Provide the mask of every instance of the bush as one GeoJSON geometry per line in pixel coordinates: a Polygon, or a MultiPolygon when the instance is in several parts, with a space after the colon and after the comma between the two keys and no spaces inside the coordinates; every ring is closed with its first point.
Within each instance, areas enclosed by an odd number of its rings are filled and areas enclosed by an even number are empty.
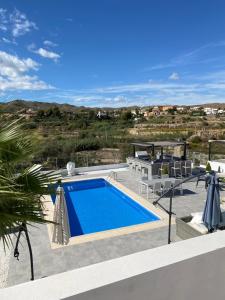
{"type": "Polygon", "coordinates": [[[190,141],[193,143],[197,144],[202,142],[202,141],[201,137],[200,137],[196,135],[192,136],[189,138],[189,142],[190,141]]]}
{"type": "Polygon", "coordinates": [[[100,148],[100,144],[98,140],[96,139],[92,139],[84,138],[86,139],[79,140],[75,145],[74,150],[77,151],[96,150],[98,150],[100,148]]]}
{"type": "Polygon", "coordinates": [[[206,165],[206,172],[208,172],[212,171],[211,164],[210,166],[209,160],[206,165]]]}
{"type": "Polygon", "coordinates": [[[23,129],[36,129],[38,127],[36,123],[34,122],[28,122],[23,125],[23,129]]]}

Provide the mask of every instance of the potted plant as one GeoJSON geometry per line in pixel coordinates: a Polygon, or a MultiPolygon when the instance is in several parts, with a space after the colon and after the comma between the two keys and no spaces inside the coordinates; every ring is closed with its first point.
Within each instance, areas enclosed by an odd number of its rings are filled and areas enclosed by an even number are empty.
{"type": "Polygon", "coordinates": [[[169,169],[168,165],[164,164],[162,167],[161,177],[164,178],[170,177],[169,176],[169,169]]]}
{"type": "Polygon", "coordinates": [[[206,172],[209,173],[212,171],[212,170],[209,160],[206,165],[206,172]]]}

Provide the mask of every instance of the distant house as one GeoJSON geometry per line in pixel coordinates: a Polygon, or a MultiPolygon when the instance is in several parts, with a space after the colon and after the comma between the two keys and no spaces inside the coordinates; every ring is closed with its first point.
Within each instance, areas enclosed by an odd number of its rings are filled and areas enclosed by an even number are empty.
{"type": "Polygon", "coordinates": [[[201,110],[201,107],[199,106],[194,106],[189,108],[191,109],[189,110],[193,111],[197,111],[201,110]]]}
{"type": "Polygon", "coordinates": [[[176,108],[176,107],[171,105],[168,105],[164,106],[160,106],[160,110],[164,112],[169,112],[167,111],[172,110],[176,108]]]}
{"type": "Polygon", "coordinates": [[[131,113],[133,116],[138,116],[142,114],[142,109],[136,108],[137,109],[133,109],[132,108],[131,113]]]}
{"type": "Polygon", "coordinates": [[[160,108],[158,106],[154,106],[152,110],[152,115],[159,116],[161,113],[160,108]]]}
{"type": "Polygon", "coordinates": [[[148,110],[144,111],[143,115],[145,119],[149,119],[149,117],[150,117],[154,114],[150,111],[146,111],[148,110]]]}
{"type": "Polygon", "coordinates": [[[106,111],[98,111],[97,116],[97,118],[102,119],[107,119],[108,117],[108,115],[106,111]]]}
{"type": "Polygon", "coordinates": [[[178,112],[184,112],[187,108],[183,106],[177,106],[176,108],[178,112]]]}
{"type": "Polygon", "coordinates": [[[26,119],[27,120],[31,119],[32,117],[36,116],[37,112],[30,108],[28,109],[23,109],[19,111],[18,112],[18,116],[26,119]]]}
{"type": "Polygon", "coordinates": [[[118,110],[114,110],[112,115],[114,115],[112,116],[116,118],[119,117],[120,113],[118,110]]]}
{"type": "Polygon", "coordinates": [[[206,107],[205,106],[204,111],[206,114],[207,115],[214,115],[218,114],[218,109],[216,108],[206,107]]]}
{"type": "Polygon", "coordinates": [[[30,108],[27,110],[26,110],[25,114],[29,116],[34,116],[38,113],[37,112],[30,108]]]}

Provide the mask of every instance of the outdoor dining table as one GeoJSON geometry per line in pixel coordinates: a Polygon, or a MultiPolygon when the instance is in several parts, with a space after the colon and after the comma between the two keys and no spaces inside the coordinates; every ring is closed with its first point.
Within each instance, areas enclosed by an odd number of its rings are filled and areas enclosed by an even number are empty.
{"type": "Polygon", "coordinates": [[[144,186],[147,192],[148,195],[148,189],[149,187],[153,187],[155,183],[160,182],[162,186],[163,186],[163,185],[166,181],[170,181],[172,185],[173,184],[174,184],[176,179],[178,178],[168,177],[164,177],[166,178],[155,178],[148,180],[143,179],[139,181],[139,192],[141,195],[142,191],[142,187],[144,186]]]}

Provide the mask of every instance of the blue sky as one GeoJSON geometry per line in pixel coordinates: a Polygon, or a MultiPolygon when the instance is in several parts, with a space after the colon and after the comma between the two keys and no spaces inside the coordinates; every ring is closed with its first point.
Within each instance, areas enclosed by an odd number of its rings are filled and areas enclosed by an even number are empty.
{"type": "Polygon", "coordinates": [[[1,0],[0,5],[0,101],[8,101],[16,98],[43,101],[66,103],[89,106],[114,106],[169,104],[192,104],[212,102],[225,102],[225,0],[153,0],[57,0],[33,1],[19,0],[15,1],[1,0]]]}

